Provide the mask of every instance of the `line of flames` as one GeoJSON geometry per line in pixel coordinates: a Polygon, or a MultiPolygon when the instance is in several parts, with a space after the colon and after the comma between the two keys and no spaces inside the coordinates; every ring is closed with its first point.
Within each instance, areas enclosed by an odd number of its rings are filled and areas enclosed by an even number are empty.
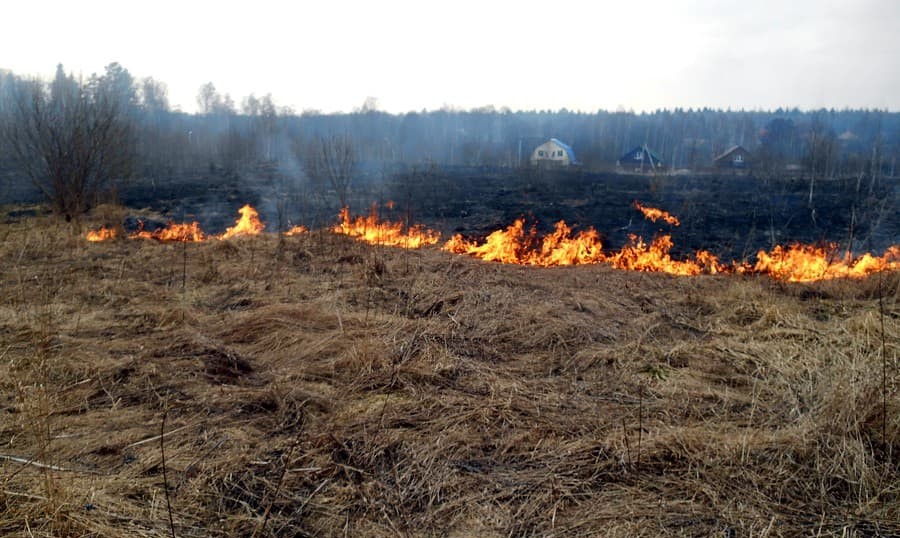
{"type": "MultiPolygon", "coordinates": [[[[151,231],[143,230],[144,223],[139,221],[139,229],[128,235],[128,239],[136,239],[155,240],[163,242],[200,242],[212,239],[230,239],[235,237],[260,235],[266,227],[261,221],[258,212],[248,204],[238,210],[240,217],[235,221],[235,225],[226,229],[225,233],[215,236],[206,235],[202,230],[198,222],[184,223],[170,223],[165,227],[151,231]]],[[[115,239],[117,234],[115,229],[103,227],[97,230],[89,231],[86,236],[88,241],[97,242],[115,239]]],[[[305,232],[306,228],[302,226],[297,226],[285,232],[285,235],[295,235],[305,232]]]]}
{"type": "Polygon", "coordinates": [[[377,207],[373,204],[368,217],[358,216],[354,219],[350,217],[349,208],[345,207],[340,211],[339,218],[340,222],[332,227],[332,232],[345,235],[373,244],[414,249],[420,248],[424,246],[437,244],[440,239],[440,233],[423,227],[419,225],[407,226],[400,222],[381,221],[378,216],[377,207]]]}
{"type": "MultiPolygon", "coordinates": [[[[855,258],[848,253],[839,256],[836,245],[815,246],[799,244],[758,251],[756,264],[741,262],[723,263],[709,251],[700,250],[686,259],[674,259],[670,253],[673,246],[670,234],[658,235],[648,244],[639,236],[631,235],[627,244],[617,251],[604,252],[599,233],[592,227],[576,232],[562,220],[556,223],[554,231],[541,237],[534,226],[526,230],[525,219],[518,219],[506,228],[492,232],[480,243],[455,234],[442,246],[442,250],[500,263],[547,267],[593,264],[606,264],[616,269],[686,275],[742,273],[747,274],[765,274],[779,280],[803,282],[841,278],[860,278],[876,272],[900,270],[900,245],[890,246],[881,257],[867,253],[855,258]]],[[[417,225],[407,226],[400,222],[383,221],[378,218],[377,208],[373,205],[369,215],[352,218],[348,208],[341,209],[339,223],[330,228],[333,233],[345,235],[367,243],[413,249],[437,244],[441,238],[438,232],[417,225]]],[[[195,242],[261,234],[265,228],[256,210],[246,205],[239,210],[241,217],[222,234],[215,236],[204,235],[197,222],[186,224],[171,224],[165,228],[151,232],[140,229],[128,236],[132,239],[154,239],[160,241],[195,242]]],[[[662,210],[646,207],[635,201],[634,206],[651,220],[661,219],[673,225],[679,225],[677,218],[662,210]]],[[[102,228],[88,233],[88,241],[106,241],[117,237],[114,229],[102,228]]],[[[284,233],[287,237],[309,232],[305,226],[295,226],[284,233]]]]}
{"type": "Polygon", "coordinates": [[[769,251],[758,250],[756,265],[738,262],[724,263],[709,251],[699,250],[694,255],[682,260],[673,259],[670,253],[673,245],[670,235],[658,235],[648,245],[641,237],[630,235],[628,243],[618,251],[605,254],[598,233],[592,228],[573,234],[570,227],[560,220],[552,232],[539,239],[533,228],[526,234],[522,218],[506,229],[494,231],[481,243],[467,240],[457,233],[441,248],[450,252],[472,256],[486,261],[546,267],[588,264],[607,264],[616,269],[647,272],[659,272],[678,275],[723,274],[735,273],[748,274],[766,274],[775,279],[796,282],[806,282],[839,278],[860,278],[876,272],[900,270],[900,245],[890,246],[881,257],[867,253],[855,258],[848,254],[838,255],[837,245],[814,246],[795,244],[788,247],[778,246],[769,251]]]}

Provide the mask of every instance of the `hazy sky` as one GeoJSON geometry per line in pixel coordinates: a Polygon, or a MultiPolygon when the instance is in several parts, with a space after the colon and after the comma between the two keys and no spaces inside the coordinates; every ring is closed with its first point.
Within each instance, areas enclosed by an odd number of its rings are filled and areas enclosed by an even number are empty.
{"type": "Polygon", "coordinates": [[[681,0],[536,2],[532,1],[324,0],[316,2],[157,0],[151,2],[10,0],[0,2],[0,66],[22,74],[50,76],[60,61],[68,71],[87,76],[116,60],[137,77],[151,76],[168,84],[170,103],[194,112],[198,87],[210,81],[239,104],[245,95],[272,93],[275,103],[301,110],[348,111],[360,106],[369,95],[377,98],[382,109],[392,112],[441,108],[444,104],[467,109],[490,104],[514,109],[643,110],[677,107],[770,108],[871,107],[900,110],[900,0],[681,0]]]}

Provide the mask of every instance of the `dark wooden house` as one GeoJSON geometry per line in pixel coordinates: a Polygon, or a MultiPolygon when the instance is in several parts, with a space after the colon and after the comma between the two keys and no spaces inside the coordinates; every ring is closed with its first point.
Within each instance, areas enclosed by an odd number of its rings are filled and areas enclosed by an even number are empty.
{"type": "Polygon", "coordinates": [[[739,145],[734,145],[715,158],[713,162],[714,167],[718,169],[744,170],[750,168],[750,154],[746,149],[739,145]]]}
{"type": "Polygon", "coordinates": [[[651,150],[645,145],[634,148],[622,156],[617,163],[624,171],[647,172],[661,169],[663,166],[663,162],[660,156],[651,150]]]}

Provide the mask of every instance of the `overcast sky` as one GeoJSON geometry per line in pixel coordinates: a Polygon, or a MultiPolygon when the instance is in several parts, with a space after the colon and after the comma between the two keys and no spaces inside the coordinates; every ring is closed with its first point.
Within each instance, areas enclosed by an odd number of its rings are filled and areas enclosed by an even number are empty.
{"type": "Polygon", "coordinates": [[[620,107],[637,111],[676,107],[759,108],[877,107],[900,111],[900,0],[681,0],[536,2],[532,1],[328,0],[292,3],[263,0],[237,2],[197,0],[139,2],[12,0],[0,3],[0,66],[20,74],[51,76],[58,62],[69,71],[86,76],[118,61],[136,77],[151,76],[167,84],[171,103],[194,112],[198,87],[209,81],[239,104],[245,95],[272,93],[275,103],[301,110],[349,111],[362,105],[367,96],[376,97],[382,109],[392,112],[439,108],[445,105],[467,108],[489,105],[519,109],[613,110],[620,107]]]}

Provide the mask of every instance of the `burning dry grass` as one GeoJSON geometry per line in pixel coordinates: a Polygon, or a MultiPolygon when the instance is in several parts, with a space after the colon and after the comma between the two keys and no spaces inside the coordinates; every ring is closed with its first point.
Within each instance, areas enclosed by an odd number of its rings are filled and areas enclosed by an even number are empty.
{"type": "MultiPolygon", "coordinates": [[[[436,244],[440,238],[439,233],[417,225],[405,226],[403,222],[393,222],[379,219],[377,205],[373,204],[367,217],[359,216],[351,218],[349,208],[345,206],[341,211],[339,217],[339,223],[332,227],[332,232],[350,236],[371,244],[416,249],[426,245],[436,244]]],[[[393,208],[393,202],[389,202],[388,207],[393,208]]]]}
{"type": "MultiPolygon", "coordinates": [[[[900,245],[891,245],[881,257],[868,252],[856,258],[848,251],[839,256],[837,244],[776,246],[769,252],[759,250],[755,266],[745,260],[722,264],[717,256],[706,250],[698,250],[690,259],[674,259],[670,253],[674,245],[669,234],[657,235],[647,244],[642,237],[631,234],[627,244],[617,251],[605,253],[597,230],[590,228],[575,233],[563,220],[557,222],[554,231],[541,237],[535,224],[526,234],[524,218],[519,218],[509,227],[491,232],[482,244],[456,234],[440,248],[445,251],[472,256],[489,262],[544,267],[595,264],[604,263],[621,270],[644,272],[658,272],[682,276],[710,275],[726,273],[765,274],[778,280],[804,282],[849,278],[864,278],[880,272],[900,270],[900,245]]],[[[373,205],[368,216],[351,218],[347,206],[341,210],[338,223],[330,228],[331,232],[348,236],[373,245],[416,249],[437,244],[441,233],[420,226],[381,220],[378,216],[377,205],[373,205]]],[[[240,216],[234,225],[218,236],[206,236],[197,222],[187,223],[171,223],[166,227],[150,231],[140,229],[129,235],[129,239],[151,239],[163,242],[202,242],[210,239],[225,240],[262,234],[265,228],[256,210],[248,204],[239,209],[240,216]]],[[[677,218],[660,209],[646,207],[635,201],[633,206],[651,221],[662,220],[673,226],[681,225],[677,218]]],[[[84,234],[88,242],[114,241],[119,235],[116,228],[102,227],[84,234]]],[[[282,233],[289,237],[308,233],[309,229],[300,224],[282,233]]],[[[117,213],[121,219],[121,212],[108,207],[103,211],[117,213]]]]}
{"type": "Polygon", "coordinates": [[[681,278],[591,266],[550,269],[488,264],[442,252],[383,249],[319,230],[293,237],[266,236],[205,243],[112,242],[89,246],[81,232],[39,218],[0,226],[0,417],[0,535],[170,536],[166,489],[176,536],[522,536],[897,535],[900,531],[900,403],[897,384],[900,274],[884,274],[859,281],[788,284],[745,276],[681,278]],[[888,380],[882,388],[882,349],[888,380]]]}
{"type": "MultiPolygon", "coordinates": [[[[709,275],[727,273],[750,274],[765,274],[775,279],[793,282],[812,282],[835,279],[864,278],[879,272],[900,271],[900,245],[892,245],[880,256],[867,253],[855,258],[849,251],[839,255],[837,244],[776,246],[769,252],[761,250],[756,254],[757,262],[753,266],[745,260],[722,263],[717,256],[706,250],[699,250],[691,257],[681,260],[673,258],[670,253],[674,245],[669,234],[658,234],[647,244],[642,237],[631,234],[627,244],[617,251],[605,252],[597,231],[591,228],[574,233],[564,221],[558,221],[553,232],[540,237],[535,225],[526,233],[524,219],[517,219],[511,226],[489,233],[483,243],[466,239],[458,233],[443,245],[442,250],[471,256],[490,262],[547,267],[604,263],[619,270],[646,272],[658,272],[682,276],[709,275]]],[[[660,209],[645,207],[636,201],[632,204],[646,218],[654,222],[661,220],[672,226],[680,226],[679,219],[660,209]]]]}

